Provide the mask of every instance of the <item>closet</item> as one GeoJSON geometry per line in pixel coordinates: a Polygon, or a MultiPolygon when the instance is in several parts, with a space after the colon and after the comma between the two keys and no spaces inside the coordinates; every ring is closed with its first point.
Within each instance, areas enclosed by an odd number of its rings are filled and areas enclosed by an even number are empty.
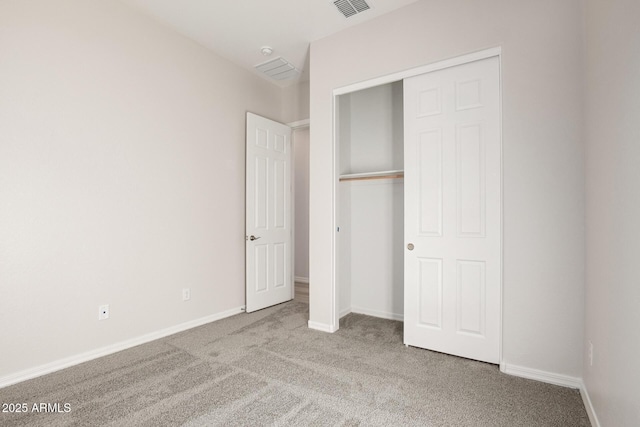
{"type": "Polygon", "coordinates": [[[403,320],[403,225],[404,221],[403,206],[403,87],[400,81],[342,95],[338,99],[339,170],[338,197],[338,272],[340,279],[340,316],[353,312],[391,319],[403,320]]]}
{"type": "Polygon", "coordinates": [[[445,62],[426,71],[412,73],[401,80],[360,90],[346,91],[336,95],[336,163],[338,170],[336,219],[337,223],[336,258],[339,317],[351,312],[404,321],[404,344],[497,364],[500,359],[502,256],[501,240],[502,226],[501,178],[500,75],[499,58],[493,51],[445,62]]]}

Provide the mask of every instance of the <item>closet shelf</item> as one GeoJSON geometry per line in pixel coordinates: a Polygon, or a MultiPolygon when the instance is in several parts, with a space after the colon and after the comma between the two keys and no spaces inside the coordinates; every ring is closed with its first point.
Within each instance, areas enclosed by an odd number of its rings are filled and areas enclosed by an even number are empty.
{"type": "Polygon", "coordinates": [[[389,171],[383,171],[371,172],[348,174],[344,174],[339,176],[339,181],[365,180],[380,179],[397,179],[404,178],[404,170],[391,170],[389,171]]]}

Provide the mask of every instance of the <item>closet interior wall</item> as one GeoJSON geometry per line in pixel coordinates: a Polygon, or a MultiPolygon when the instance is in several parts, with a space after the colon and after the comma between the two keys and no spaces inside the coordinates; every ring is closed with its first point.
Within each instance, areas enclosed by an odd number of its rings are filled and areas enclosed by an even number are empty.
{"type": "Polygon", "coordinates": [[[338,281],[341,316],[353,312],[386,318],[403,320],[404,267],[403,254],[404,192],[402,174],[404,160],[403,147],[403,87],[401,81],[338,96],[339,181],[338,188],[338,281]],[[386,171],[396,171],[388,175],[394,178],[352,179],[354,174],[373,174],[386,171]]]}

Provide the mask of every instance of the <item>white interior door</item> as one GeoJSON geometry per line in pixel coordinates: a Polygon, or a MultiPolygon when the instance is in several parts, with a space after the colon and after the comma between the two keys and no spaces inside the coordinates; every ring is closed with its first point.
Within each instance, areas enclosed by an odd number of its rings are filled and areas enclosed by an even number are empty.
{"type": "Polygon", "coordinates": [[[409,78],[404,81],[405,155],[405,307],[404,338],[405,344],[492,363],[499,363],[501,304],[501,158],[499,60],[494,57],[409,78]]]}
{"type": "Polygon", "coordinates": [[[250,312],[293,299],[292,245],[292,162],[291,129],[285,125],[247,112],[246,152],[246,311],[250,312]]]}

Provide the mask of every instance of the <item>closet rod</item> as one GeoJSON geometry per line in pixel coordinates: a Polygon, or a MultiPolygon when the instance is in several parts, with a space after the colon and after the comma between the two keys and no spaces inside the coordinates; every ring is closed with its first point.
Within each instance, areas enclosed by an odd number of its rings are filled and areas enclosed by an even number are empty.
{"type": "Polygon", "coordinates": [[[347,177],[349,176],[339,178],[339,181],[345,181],[364,180],[387,179],[399,179],[404,178],[404,174],[402,173],[397,173],[399,174],[381,175],[361,176],[347,177]]]}

